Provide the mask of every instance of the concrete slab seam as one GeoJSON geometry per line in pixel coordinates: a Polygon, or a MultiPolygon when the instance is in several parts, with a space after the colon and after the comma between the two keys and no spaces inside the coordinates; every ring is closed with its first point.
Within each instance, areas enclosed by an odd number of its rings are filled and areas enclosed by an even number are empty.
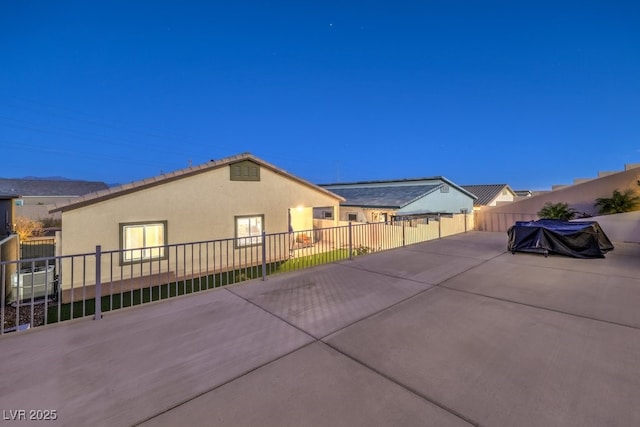
{"type": "Polygon", "coordinates": [[[398,276],[387,273],[380,272],[371,270],[354,265],[350,265],[341,263],[339,265],[343,267],[361,271],[381,276],[386,277],[408,281],[417,283],[430,285],[434,286],[438,284],[436,283],[421,281],[415,279],[398,276]]]}
{"type": "Polygon", "coordinates": [[[421,290],[414,294],[409,296],[386,307],[363,317],[352,322],[323,336],[319,340],[326,344],[325,339],[358,323],[378,315],[396,307],[397,306],[430,291],[438,287],[434,285],[429,288],[421,290]]]}
{"type": "MultiPolygon", "coordinates": [[[[430,251],[416,250],[406,249],[409,251],[414,253],[429,254],[439,255],[446,256],[453,256],[451,255],[452,254],[435,251],[430,251]]],[[[479,260],[479,259],[483,260],[484,258],[475,257],[471,256],[463,255],[455,255],[455,257],[469,259],[479,260]]],[[[500,256],[505,254],[509,252],[506,250],[495,256],[500,256]]]]}
{"type": "Polygon", "coordinates": [[[302,329],[298,326],[292,323],[286,319],[276,314],[271,312],[265,308],[250,300],[232,291],[232,289],[223,289],[230,293],[234,296],[237,297],[262,311],[292,327],[313,339],[318,340],[319,338],[314,336],[308,332],[302,329]]]}
{"type": "Polygon", "coordinates": [[[457,411],[445,405],[402,383],[382,372],[370,366],[327,342],[322,342],[333,350],[353,361],[368,370],[381,377],[382,377],[412,394],[422,399],[459,418],[469,424],[476,427],[482,427],[479,423],[471,419],[457,411]]]}
{"type": "Polygon", "coordinates": [[[579,318],[608,324],[640,331],[640,327],[607,320],[590,317],[588,316],[540,306],[507,299],[483,294],[470,291],[447,287],[445,284],[441,284],[439,285],[435,285],[434,288],[440,288],[455,292],[472,295],[493,300],[514,304],[531,308],[538,309],[579,318]]]}
{"type": "Polygon", "coordinates": [[[260,369],[278,361],[298,351],[318,342],[318,340],[314,340],[273,359],[248,370],[247,371],[213,387],[188,398],[176,404],[142,420],[135,422],[132,426],[138,426],[157,417],[169,412],[202,396],[218,389],[250,374],[260,369]]]}
{"type": "MultiPolygon", "coordinates": [[[[554,270],[561,271],[573,272],[584,273],[584,270],[577,269],[563,268],[550,266],[535,265],[537,266],[531,266],[537,268],[554,270]]],[[[612,275],[603,273],[589,271],[589,275],[610,277],[612,275]]],[[[618,277],[630,279],[638,280],[638,277],[622,275],[617,274],[614,276],[618,277]]],[[[538,256],[540,255],[534,254],[525,254],[527,255],[538,256]]],[[[586,258],[580,261],[588,261],[586,258]]],[[[512,256],[516,256],[514,253],[512,256]]]]}

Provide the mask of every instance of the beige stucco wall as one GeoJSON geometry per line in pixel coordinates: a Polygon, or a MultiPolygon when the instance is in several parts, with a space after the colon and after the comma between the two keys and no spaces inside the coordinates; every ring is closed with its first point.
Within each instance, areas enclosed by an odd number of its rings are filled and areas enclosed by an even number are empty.
{"type": "MultiPolygon", "coordinates": [[[[288,233],[288,210],[296,211],[294,217],[300,227],[313,228],[312,206],[331,206],[337,209],[340,200],[261,166],[260,181],[230,181],[229,176],[229,167],[225,166],[187,177],[62,213],[61,254],[68,255],[94,252],[96,245],[101,245],[103,251],[118,250],[120,244],[119,223],[153,221],[167,221],[167,243],[172,244],[233,238],[235,233],[235,215],[264,215],[263,227],[266,233],[288,233]]],[[[89,257],[83,275],[86,284],[93,284],[94,267],[89,257]]],[[[154,266],[142,266],[141,271],[116,272],[125,276],[144,273],[154,266]]],[[[107,277],[114,268],[102,264],[103,277],[107,277]]],[[[70,286],[67,273],[62,281],[62,288],[70,286]]],[[[232,244],[222,247],[225,252],[234,250],[232,244]]],[[[179,262],[190,263],[191,254],[179,262]]]]}
{"type": "Polygon", "coordinates": [[[515,198],[513,194],[507,191],[507,194],[502,194],[502,193],[494,199],[490,205],[491,206],[495,206],[500,204],[507,203],[514,201],[515,198]]]}
{"type": "Polygon", "coordinates": [[[586,219],[590,221],[597,221],[609,239],[614,242],[631,242],[640,243],[640,211],[639,211],[610,215],[598,216],[586,219]]]}
{"type": "Polygon", "coordinates": [[[547,202],[556,203],[566,203],[579,212],[597,216],[597,209],[594,205],[596,198],[610,197],[615,189],[623,190],[630,188],[640,193],[640,187],[636,184],[640,177],[640,167],[628,170],[578,184],[561,188],[556,190],[525,198],[519,198],[509,204],[483,208],[478,212],[476,225],[479,230],[492,231],[506,231],[515,221],[537,219],[537,213],[547,202]]]}
{"type": "MultiPolygon", "coordinates": [[[[353,243],[356,248],[362,246],[370,248],[375,251],[391,249],[401,246],[403,241],[405,245],[413,244],[474,230],[474,214],[455,214],[451,216],[443,216],[438,220],[432,219],[425,223],[418,223],[411,221],[388,223],[374,223],[364,224],[351,222],[353,243]]],[[[325,220],[315,219],[314,224],[320,230],[316,230],[316,238],[317,242],[330,241],[333,248],[346,247],[348,243],[349,221],[341,221],[336,228],[329,222],[325,220]]]]}

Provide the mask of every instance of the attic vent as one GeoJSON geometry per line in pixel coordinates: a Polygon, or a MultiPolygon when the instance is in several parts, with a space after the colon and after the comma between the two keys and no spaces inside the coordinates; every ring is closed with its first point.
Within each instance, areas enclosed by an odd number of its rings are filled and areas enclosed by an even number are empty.
{"type": "Polygon", "coordinates": [[[253,162],[246,160],[230,165],[230,181],[260,181],[260,166],[253,162]]]}
{"type": "Polygon", "coordinates": [[[448,193],[449,191],[449,186],[447,184],[443,184],[440,190],[441,193],[448,193]]]}

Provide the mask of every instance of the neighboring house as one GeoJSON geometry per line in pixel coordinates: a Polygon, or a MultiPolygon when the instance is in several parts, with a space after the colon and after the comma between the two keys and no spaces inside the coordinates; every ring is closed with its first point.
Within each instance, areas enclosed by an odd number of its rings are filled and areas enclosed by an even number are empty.
{"type": "Polygon", "coordinates": [[[501,203],[506,203],[514,201],[517,195],[507,184],[489,184],[487,185],[462,185],[464,189],[477,196],[477,198],[474,202],[474,210],[478,210],[484,206],[495,206],[501,203]]]}
{"type": "Polygon", "coordinates": [[[533,192],[530,190],[514,190],[514,193],[515,191],[517,197],[529,197],[533,196],[533,192]]]}
{"type": "Polygon", "coordinates": [[[73,180],[31,179],[14,179],[0,178],[0,193],[16,193],[21,196],[15,200],[16,208],[15,215],[37,220],[52,216],[59,219],[59,214],[50,215],[48,205],[52,205],[70,202],[72,200],[89,193],[108,189],[108,185],[102,182],[73,180]]]}
{"type": "MultiPolygon", "coordinates": [[[[345,201],[340,203],[340,209],[339,220],[344,221],[367,222],[383,222],[391,220],[397,217],[426,217],[441,214],[452,214],[472,211],[475,196],[463,188],[442,176],[425,178],[381,181],[369,181],[346,183],[321,184],[322,187],[343,197],[345,201]]],[[[314,218],[331,219],[330,210],[319,208],[314,211],[314,218]]]]}
{"type": "Polygon", "coordinates": [[[62,212],[61,255],[68,255],[94,252],[97,245],[101,245],[102,251],[121,250],[119,265],[140,264],[156,258],[163,259],[167,256],[162,248],[150,250],[144,248],[183,243],[235,238],[231,247],[238,251],[260,244],[262,232],[275,233],[313,229],[313,207],[328,206],[337,212],[342,198],[327,190],[295,176],[248,153],[244,153],[139,181],[90,194],[51,209],[51,213],[62,212]]]}

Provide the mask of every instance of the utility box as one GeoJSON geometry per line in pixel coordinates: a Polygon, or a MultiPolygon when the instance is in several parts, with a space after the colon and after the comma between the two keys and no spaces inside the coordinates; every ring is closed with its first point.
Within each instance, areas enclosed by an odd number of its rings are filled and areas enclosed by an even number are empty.
{"type": "Polygon", "coordinates": [[[21,270],[12,274],[11,283],[11,294],[8,301],[10,303],[28,301],[56,296],[56,291],[55,269],[53,265],[42,267],[36,267],[35,269],[21,270]]]}

